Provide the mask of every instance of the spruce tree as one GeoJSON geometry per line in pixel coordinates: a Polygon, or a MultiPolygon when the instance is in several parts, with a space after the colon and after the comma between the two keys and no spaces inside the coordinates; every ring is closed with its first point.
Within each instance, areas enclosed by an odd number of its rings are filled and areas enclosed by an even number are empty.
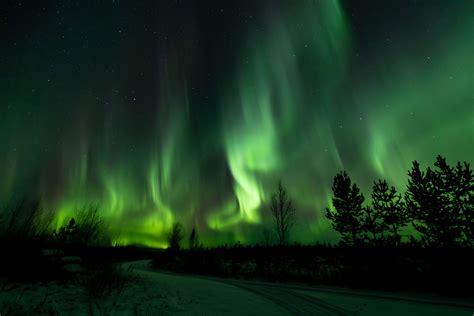
{"type": "Polygon", "coordinates": [[[396,187],[391,186],[384,180],[379,180],[374,182],[372,194],[372,211],[374,219],[374,225],[381,240],[397,245],[399,244],[401,240],[400,231],[406,224],[408,220],[405,205],[401,194],[397,193],[396,187]]]}
{"type": "Polygon", "coordinates": [[[334,211],[327,207],[326,212],[326,217],[332,221],[333,228],[341,234],[341,241],[346,244],[352,246],[356,246],[362,243],[366,236],[365,230],[367,226],[365,222],[366,214],[366,209],[363,207],[364,197],[357,185],[351,183],[351,179],[345,171],[339,173],[335,176],[332,188],[334,196],[332,200],[334,211]]]}
{"type": "Polygon", "coordinates": [[[409,181],[406,194],[407,211],[414,222],[415,229],[421,233],[423,241],[428,245],[440,247],[449,247],[463,243],[472,243],[473,201],[473,187],[472,172],[466,162],[463,166],[459,163],[455,168],[448,165],[445,158],[438,156],[434,165],[435,169],[427,168],[425,172],[421,171],[417,161],[413,161],[413,166],[409,174],[409,181]]]}

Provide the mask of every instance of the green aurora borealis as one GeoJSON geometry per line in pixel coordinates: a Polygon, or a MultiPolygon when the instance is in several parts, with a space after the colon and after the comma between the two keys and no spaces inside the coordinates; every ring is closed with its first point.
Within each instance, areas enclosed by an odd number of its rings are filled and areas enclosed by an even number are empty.
{"type": "Polygon", "coordinates": [[[75,210],[89,203],[98,203],[113,243],[165,247],[165,234],[176,220],[189,228],[196,227],[204,244],[260,241],[262,228],[270,224],[267,201],[281,178],[297,208],[297,220],[292,239],[304,242],[336,240],[337,236],[324,216],[324,209],[330,203],[332,178],[342,168],[362,187],[368,199],[372,181],[382,177],[404,192],[411,161],[417,159],[425,168],[440,153],[450,161],[474,161],[474,3],[470,1],[338,1],[334,0],[268,1],[117,1],[90,2],[56,1],[21,5],[7,1],[0,17],[1,50],[0,55],[0,204],[26,198],[40,199],[43,208],[56,211],[57,228],[73,215],[75,210]]]}

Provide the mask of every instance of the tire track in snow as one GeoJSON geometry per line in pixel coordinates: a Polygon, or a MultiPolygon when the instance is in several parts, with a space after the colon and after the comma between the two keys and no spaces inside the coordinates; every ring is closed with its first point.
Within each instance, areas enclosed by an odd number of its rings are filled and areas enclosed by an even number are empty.
{"type": "Polygon", "coordinates": [[[252,286],[236,281],[221,280],[221,282],[241,288],[270,300],[285,309],[293,315],[327,315],[344,316],[353,314],[353,312],[328,303],[323,300],[322,299],[296,292],[290,289],[273,287],[260,284],[252,286]]]}
{"type": "Polygon", "coordinates": [[[351,311],[329,303],[321,299],[311,295],[307,295],[300,292],[312,292],[330,294],[356,298],[371,299],[378,301],[397,301],[410,303],[431,305],[443,307],[449,307],[469,310],[474,308],[474,304],[468,301],[453,300],[437,297],[408,296],[384,293],[379,293],[324,287],[317,287],[303,286],[291,284],[276,284],[256,281],[225,279],[216,277],[191,274],[182,274],[165,271],[158,271],[149,267],[149,260],[145,260],[138,262],[129,262],[135,269],[144,270],[151,272],[168,274],[198,278],[224,283],[245,289],[269,300],[275,303],[291,313],[295,315],[354,315],[358,311],[351,311]]]}

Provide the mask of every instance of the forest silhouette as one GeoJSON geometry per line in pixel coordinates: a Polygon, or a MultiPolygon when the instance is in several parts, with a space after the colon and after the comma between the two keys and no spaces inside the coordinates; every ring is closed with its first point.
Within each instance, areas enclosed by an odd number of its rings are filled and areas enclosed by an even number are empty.
{"type": "Polygon", "coordinates": [[[169,247],[165,250],[154,250],[135,247],[112,247],[104,232],[104,224],[97,205],[86,206],[59,229],[51,229],[54,213],[43,211],[39,204],[23,202],[1,212],[0,248],[2,252],[1,274],[17,280],[39,280],[71,277],[75,274],[63,270],[60,263],[45,258],[44,249],[53,249],[60,254],[78,256],[86,263],[111,262],[152,258],[154,267],[173,271],[239,278],[262,279],[272,281],[290,281],[322,285],[384,289],[403,289],[431,291],[454,295],[468,295],[474,293],[472,286],[474,259],[473,239],[474,225],[474,209],[473,205],[474,183],[469,163],[465,162],[450,166],[443,157],[438,156],[433,166],[421,171],[419,162],[414,161],[409,171],[406,191],[402,193],[381,178],[373,183],[370,203],[366,203],[363,193],[346,172],[342,171],[334,176],[332,204],[327,207],[326,216],[341,237],[338,243],[315,243],[311,245],[303,245],[290,239],[297,212],[283,184],[279,183],[266,210],[273,221],[273,229],[263,228],[262,241],[253,245],[233,244],[210,248],[200,242],[197,227],[188,236],[182,223],[175,223],[167,236],[169,247]],[[182,247],[187,235],[188,247],[182,247]]]}

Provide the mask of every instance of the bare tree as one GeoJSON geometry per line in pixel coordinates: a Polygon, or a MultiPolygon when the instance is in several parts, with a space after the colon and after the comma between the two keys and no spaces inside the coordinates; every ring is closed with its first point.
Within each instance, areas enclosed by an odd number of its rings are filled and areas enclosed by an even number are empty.
{"type": "Polygon", "coordinates": [[[270,229],[268,228],[264,228],[262,232],[263,244],[263,246],[268,247],[271,245],[272,241],[272,233],[270,229]]]}
{"type": "Polygon", "coordinates": [[[294,223],[295,211],[293,207],[291,199],[288,196],[286,191],[282,185],[281,180],[278,185],[277,191],[272,196],[270,208],[273,219],[275,235],[279,246],[286,246],[289,241],[290,230],[294,223]]]}
{"type": "Polygon", "coordinates": [[[173,226],[171,231],[168,235],[168,241],[169,249],[175,250],[179,250],[181,249],[181,245],[180,245],[185,235],[184,228],[182,224],[180,223],[175,223],[173,226]]]}

